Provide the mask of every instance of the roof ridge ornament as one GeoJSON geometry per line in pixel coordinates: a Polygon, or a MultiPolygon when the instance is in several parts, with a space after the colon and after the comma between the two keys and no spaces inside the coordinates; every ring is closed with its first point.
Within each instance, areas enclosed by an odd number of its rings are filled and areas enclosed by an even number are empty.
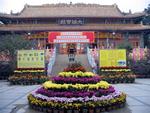
{"type": "Polygon", "coordinates": [[[30,6],[26,3],[24,6],[26,8],[30,6]]]}
{"type": "Polygon", "coordinates": [[[70,2],[70,5],[72,5],[72,2],[70,2]]]}
{"type": "Polygon", "coordinates": [[[10,14],[13,15],[13,10],[12,11],[11,9],[10,14]]]}
{"type": "MultiPolygon", "coordinates": [[[[41,6],[49,7],[47,6],[54,7],[63,7],[67,6],[68,8],[68,6],[79,7],[106,7],[107,5],[93,4],[89,3],[85,4],[87,3],[74,3],[73,5],[73,2],[68,3],[70,4],[66,3],[62,3],[50,4],[44,4],[41,6]]],[[[29,7],[29,5],[26,5],[26,7],[29,7]]]]}
{"type": "Polygon", "coordinates": [[[115,8],[118,7],[118,6],[115,2],[113,5],[115,8]]]}
{"type": "Polygon", "coordinates": [[[132,12],[130,8],[129,10],[129,14],[132,14],[132,12]]]}
{"type": "MultiPolygon", "coordinates": [[[[73,3],[71,0],[70,3],[63,3],[49,4],[44,4],[39,7],[70,7],[68,6],[77,7],[112,7],[117,8],[118,6],[116,3],[112,5],[103,5],[96,3],[91,4],[93,3],[81,3],[83,2],[77,3],[73,3]]],[[[25,7],[29,7],[29,5],[27,4],[25,4],[25,7]]]]}

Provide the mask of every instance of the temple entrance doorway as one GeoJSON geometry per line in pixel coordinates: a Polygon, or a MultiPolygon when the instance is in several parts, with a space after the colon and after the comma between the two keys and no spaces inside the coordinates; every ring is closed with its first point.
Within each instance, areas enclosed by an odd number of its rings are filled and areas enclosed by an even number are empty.
{"type": "Polygon", "coordinates": [[[76,49],[76,54],[82,54],[86,52],[86,49],[88,45],[94,43],[94,32],[86,31],[88,32],[82,31],[75,32],[71,31],[73,32],[49,32],[48,38],[48,42],[52,44],[57,45],[56,47],[57,47],[56,49],[58,50],[60,54],[68,54],[68,49],[70,48],[74,48],[75,51],[76,49]]]}

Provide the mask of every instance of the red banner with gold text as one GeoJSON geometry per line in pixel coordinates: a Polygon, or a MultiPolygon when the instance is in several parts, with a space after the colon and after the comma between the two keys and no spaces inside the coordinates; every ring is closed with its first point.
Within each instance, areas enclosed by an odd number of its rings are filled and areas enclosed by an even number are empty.
{"type": "Polygon", "coordinates": [[[94,32],[49,32],[48,37],[48,42],[51,43],[93,43],[95,38],[94,32]]]}

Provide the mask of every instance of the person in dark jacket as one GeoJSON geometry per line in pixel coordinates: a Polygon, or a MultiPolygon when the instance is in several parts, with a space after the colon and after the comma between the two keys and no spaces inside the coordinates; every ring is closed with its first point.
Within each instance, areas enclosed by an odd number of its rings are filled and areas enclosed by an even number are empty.
{"type": "Polygon", "coordinates": [[[68,50],[69,63],[71,61],[73,61],[75,60],[76,49],[72,47],[71,46],[68,50]]]}

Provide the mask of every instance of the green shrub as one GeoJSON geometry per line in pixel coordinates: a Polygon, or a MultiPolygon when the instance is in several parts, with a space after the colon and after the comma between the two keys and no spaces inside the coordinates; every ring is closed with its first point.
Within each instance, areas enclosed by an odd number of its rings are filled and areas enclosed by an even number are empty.
{"type": "Polygon", "coordinates": [[[148,50],[147,54],[145,59],[140,60],[136,61],[131,60],[130,63],[130,67],[133,72],[133,73],[137,75],[137,77],[146,77],[150,78],[150,50],[148,50]]]}

